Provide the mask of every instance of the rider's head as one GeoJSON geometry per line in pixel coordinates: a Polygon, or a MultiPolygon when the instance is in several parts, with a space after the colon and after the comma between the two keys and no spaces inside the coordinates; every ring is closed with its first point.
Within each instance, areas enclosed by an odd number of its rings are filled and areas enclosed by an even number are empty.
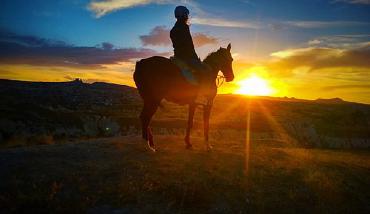
{"type": "Polygon", "coordinates": [[[188,19],[189,13],[190,13],[188,9],[184,6],[177,6],[175,9],[174,14],[177,19],[177,20],[181,21],[185,21],[185,23],[188,19]]]}

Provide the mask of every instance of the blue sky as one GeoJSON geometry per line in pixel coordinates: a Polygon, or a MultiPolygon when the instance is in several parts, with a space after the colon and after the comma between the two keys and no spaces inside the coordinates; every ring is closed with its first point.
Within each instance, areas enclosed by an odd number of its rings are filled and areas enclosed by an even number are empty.
{"type": "MultiPolygon", "coordinates": [[[[281,0],[277,1],[265,0],[198,0],[81,0],[2,0],[0,10],[0,59],[0,76],[3,78],[62,81],[71,77],[85,77],[92,80],[102,80],[132,85],[131,75],[135,60],[152,55],[170,55],[172,51],[168,31],[174,23],[173,11],[176,5],[185,5],[191,10],[191,29],[198,54],[202,58],[212,51],[231,42],[237,76],[240,80],[254,71],[269,78],[292,83],[287,89],[277,95],[295,96],[312,99],[326,89],[326,85],[320,85],[315,93],[309,94],[292,92],[305,87],[311,81],[328,84],[330,89],[338,85],[355,90],[359,94],[363,94],[361,98],[351,98],[353,91],[345,92],[335,89],[323,97],[341,96],[370,103],[369,91],[370,87],[367,82],[358,80],[369,79],[370,66],[364,61],[369,61],[370,33],[370,0],[281,0]],[[317,56],[312,53],[325,55],[299,65],[292,61],[296,55],[317,56]],[[361,51],[354,64],[343,64],[347,59],[338,60],[338,57],[351,57],[361,51]],[[43,69],[48,70],[55,78],[38,75],[31,73],[43,69]],[[56,67],[66,73],[54,73],[56,67]],[[338,81],[338,74],[346,80],[338,81]],[[87,69],[95,68],[92,75],[87,69]],[[324,58],[329,60],[325,62],[317,61],[324,58]],[[16,74],[16,70],[25,72],[16,74]],[[118,76],[126,81],[121,81],[118,76]]],[[[238,87],[236,83],[225,88],[231,91],[238,87]]]]}
{"type": "MultiPolygon", "coordinates": [[[[191,29],[195,32],[205,32],[216,37],[220,37],[224,40],[252,40],[256,33],[261,37],[267,40],[281,41],[283,46],[293,46],[316,36],[354,33],[359,34],[370,34],[370,25],[343,26],[323,28],[288,28],[275,31],[265,26],[289,21],[346,22],[370,22],[370,6],[365,4],[354,4],[350,1],[312,0],[250,1],[242,0],[220,1],[175,1],[171,3],[141,5],[110,12],[99,18],[96,18],[94,12],[88,9],[89,0],[61,0],[57,1],[41,0],[3,0],[0,15],[0,27],[21,34],[32,35],[45,38],[62,40],[75,45],[88,46],[95,45],[105,41],[121,47],[137,47],[141,45],[138,36],[148,33],[154,27],[160,25],[171,26],[174,21],[172,12],[176,4],[186,4],[192,9],[192,15],[204,18],[218,18],[233,21],[257,23],[265,27],[258,29],[219,27],[194,24],[191,29]]],[[[241,44],[246,48],[249,46],[241,44]]]]}

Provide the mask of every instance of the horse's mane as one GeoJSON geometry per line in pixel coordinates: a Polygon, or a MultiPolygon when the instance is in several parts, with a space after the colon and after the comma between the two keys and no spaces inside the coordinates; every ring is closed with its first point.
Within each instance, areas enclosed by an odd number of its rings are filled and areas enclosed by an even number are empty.
{"type": "Polygon", "coordinates": [[[222,51],[227,50],[223,48],[221,48],[216,51],[209,53],[203,61],[206,64],[210,65],[212,67],[216,68],[221,64],[219,63],[223,63],[225,59],[223,56],[222,51]]]}
{"type": "Polygon", "coordinates": [[[220,49],[216,51],[215,51],[208,54],[203,61],[206,62],[213,61],[219,58],[220,56],[219,52],[220,50],[220,49]]]}

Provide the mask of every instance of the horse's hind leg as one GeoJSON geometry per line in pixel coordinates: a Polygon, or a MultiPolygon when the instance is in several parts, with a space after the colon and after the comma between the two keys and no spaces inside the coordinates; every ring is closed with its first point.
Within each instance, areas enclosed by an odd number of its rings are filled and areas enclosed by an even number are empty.
{"type": "Polygon", "coordinates": [[[189,105],[188,122],[186,132],[185,141],[185,145],[187,149],[191,149],[192,148],[192,144],[190,142],[190,136],[191,130],[193,126],[193,120],[196,106],[194,105],[196,104],[189,104],[189,105]]]}
{"type": "Polygon", "coordinates": [[[212,105],[206,105],[205,107],[204,105],[203,118],[204,134],[204,142],[205,140],[207,150],[210,151],[212,148],[211,144],[209,142],[209,122],[211,111],[212,105]]]}
{"type": "Polygon", "coordinates": [[[149,148],[155,151],[154,142],[152,132],[150,127],[149,127],[152,117],[158,108],[159,102],[150,102],[144,101],[144,105],[141,113],[140,116],[142,127],[142,136],[148,143],[149,148]]]}

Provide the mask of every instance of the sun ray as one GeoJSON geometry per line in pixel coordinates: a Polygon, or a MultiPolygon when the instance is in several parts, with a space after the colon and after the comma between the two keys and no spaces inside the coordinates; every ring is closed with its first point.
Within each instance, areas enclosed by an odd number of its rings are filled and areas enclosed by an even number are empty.
{"type": "Polygon", "coordinates": [[[283,142],[286,143],[293,145],[294,145],[298,142],[297,141],[295,138],[288,134],[288,132],[283,127],[271,114],[271,113],[264,105],[261,101],[258,101],[258,104],[260,108],[262,113],[265,117],[270,125],[274,132],[278,133],[282,139],[283,142]]]}
{"type": "Polygon", "coordinates": [[[251,116],[250,105],[251,99],[248,99],[247,104],[247,108],[246,133],[245,156],[245,175],[247,176],[247,180],[246,181],[248,186],[249,171],[250,167],[249,168],[250,160],[250,129],[251,131],[250,124],[251,116]]]}

